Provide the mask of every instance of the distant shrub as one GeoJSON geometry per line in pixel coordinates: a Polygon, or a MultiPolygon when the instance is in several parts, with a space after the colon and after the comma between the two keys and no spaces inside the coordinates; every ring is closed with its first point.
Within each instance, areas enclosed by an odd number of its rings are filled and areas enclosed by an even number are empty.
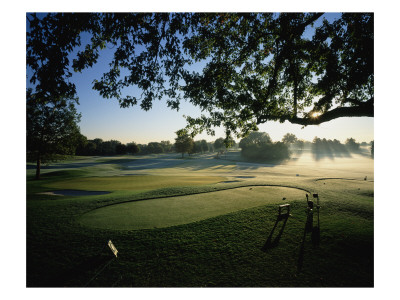
{"type": "Polygon", "coordinates": [[[313,153],[338,153],[336,154],[342,153],[347,154],[349,151],[346,146],[340,143],[340,141],[336,140],[337,139],[331,140],[321,139],[317,137],[315,137],[312,144],[312,148],[313,153]]]}
{"type": "Polygon", "coordinates": [[[360,151],[360,144],[356,142],[354,138],[348,138],[345,143],[346,147],[352,152],[356,152],[360,151]]]}
{"type": "Polygon", "coordinates": [[[257,144],[249,144],[242,148],[242,152],[241,153],[243,157],[250,160],[261,161],[261,160],[266,161],[272,161],[285,159],[289,158],[289,151],[288,147],[285,143],[281,142],[271,143],[264,142],[257,144]]]}
{"type": "Polygon", "coordinates": [[[374,141],[372,141],[371,144],[371,149],[370,147],[371,153],[372,158],[374,155],[374,141]]]}

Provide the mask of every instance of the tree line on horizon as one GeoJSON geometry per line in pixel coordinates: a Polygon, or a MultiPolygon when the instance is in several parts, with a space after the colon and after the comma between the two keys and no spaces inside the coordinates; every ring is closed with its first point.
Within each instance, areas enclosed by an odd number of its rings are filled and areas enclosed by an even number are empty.
{"type": "MultiPolygon", "coordinates": [[[[81,134],[78,124],[80,117],[72,103],[68,106],[63,103],[58,104],[50,103],[45,104],[35,100],[36,95],[28,89],[27,94],[27,129],[26,133],[27,141],[27,161],[36,161],[36,178],[39,179],[41,164],[64,159],[72,155],[108,155],[137,154],[155,154],[176,152],[181,153],[183,158],[184,153],[192,154],[226,150],[232,147],[240,147],[242,151],[242,156],[248,159],[259,160],[279,160],[289,158],[289,145],[294,145],[301,149],[310,143],[299,139],[293,134],[288,133],[282,138],[282,142],[273,143],[268,134],[254,131],[240,141],[239,145],[232,139],[228,140],[221,137],[210,143],[204,140],[194,141],[191,135],[185,130],[176,131],[177,137],[172,145],[171,141],[152,142],[145,144],[137,144],[133,142],[124,144],[116,140],[104,141],[100,138],[89,140],[81,134]]],[[[326,153],[345,151],[342,144],[336,140],[320,139],[316,137],[313,142],[312,150],[317,153],[325,151],[326,153]]],[[[347,151],[358,152],[360,145],[352,138],[348,138],[345,143],[347,151]]],[[[371,155],[373,156],[374,148],[371,144],[371,155]]]]}
{"type": "MultiPolygon", "coordinates": [[[[241,156],[249,160],[260,161],[272,161],[288,159],[290,155],[290,149],[294,148],[298,150],[309,148],[315,153],[339,153],[360,152],[360,146],[367,146],[367,142],[357,143],[354,138],[348,138],[344,144],[337,140],[321,139],[317,137],[311,142],[298,139],[293,133],[288,133],[283,136],[282,141],[273,142],[268,133],[262,132],[252,132],[238,143],[233,139],[227,142],[225,138],[217,138],[213,143],[205,140],[195,140],[184,129],[176,132],[177,136],[173,144],[169,141],[153,142],[146,144],[139,144],[132,142],[124,144],[117,140],[110,140],[104,141],[100,138],[89,140],[81,134],[78,126],[79,116],[75,113],[66,113],[62,108],[52,107],[48,105],[27,105],[27,161],[37,161],[36,178],[39,179],[41,164],[61,160],[73,155],[82,156],[103,156],[131,154],[136,155],[171,153],[181,153],[183,159],[185,152],[189,155],[208,152],[225,151],[230,148],[241,149],[241,156]]],[[[371,155],[374,155],[374,144],[371,140],[371,155]]]]}
{"type": "MultiPolygon", "coordinates": [[[[124,143],[113,139],[104,141],[103,139],[99,138],[88,140],[85,136],[81,135],[74,154],[78,156],[136,154],[140,155],[170,153],[174,152],[192,154],[227,150],[223,138],[218,138],[213,142],[208,142],[204,139],[200,140],[195,140],[191,138],[187,142],[188,146],[177,145],[177,142],[182,144],[182,140],[175,139],[175,144],[169,141],[151,142],[144,144],[132,142],[124,143]]],[[[271,144],[283,143],[294,149],[300,150],[305,148],[309,148],[316,152],[326,151],[331,152],[356,152],[360,150],[360,146],[371,146],[371,153],[373,153],[373,141],[369,142],[358,142],[353,138],[348,138],[343,145],[338,139],[329,139],[316,137],[311,141],[299,139],[292,133],[288,133],[284,135],[281,141],[273,142],[268,133],[262,132],[253,132],[238,143],[233,140],[231,148],[235,148],[248,149],[250,144],[262,145],[263,143],[267,144],[271,144]]]]}
{"type": "Polygon", "coordinates": [[[369,152],[371,157],[374,158],[374,141],[367,143],[365,142],[359,143],[353,138],[347,138],[344,144],[336,139],[332,140],[328,139],[315,137],[311,145],[311,149],[314,156],[317,159],[324,157],[347,156],[350,157],[352,153],[357,153],[361,154],[365,151],[360,147],[365,147],[369,146],[369,152]]]}
{"type": "Polygon", "coordinates": [[[169,141],[151,142],[144,144],[132,142],[124,143],[113,139],[104,141],[103,139],[97,138],[89,140],[85,136],[81,135],[74,154],[78,156],[98,156],[121,155],[129,154],[134,155],[160,154],[165,153],[187,153],[190,155],[198,153],[202,153],[218,151],[225,149],[224,140],[223,138],[219,138],[212,142],[208,142],[204,139],[200,140],[194,140],[191,138],[182,143],[182,139],[177,139],[174,144],[169,141]]]}
{"type": "Polygon", "coordinates": [[[312,142],[299,139],[292,133],[288,133],[284,135],[281,141],[273,142],[268,133],[262,132],[251,132],[248,136],[240,141],[239,146],[241,149],[241,156],[247,159],[257,161],[273,161],[282,160],[290,158],[291,151],[301,151],[304,149],[310,149],[314,155],[319,157],[322,155],[326,156],[341,155],[350,155],[350,153],[361,153],[362,151],[361,146],[365,147],[369,145],[371,156],[374,157],[374,141],[367,143],[365,142],[359,143],[353,138],[347,138],[344,144],[343,144],[337,139],[332,140],[324,138],[315,137],[312,142]]]}

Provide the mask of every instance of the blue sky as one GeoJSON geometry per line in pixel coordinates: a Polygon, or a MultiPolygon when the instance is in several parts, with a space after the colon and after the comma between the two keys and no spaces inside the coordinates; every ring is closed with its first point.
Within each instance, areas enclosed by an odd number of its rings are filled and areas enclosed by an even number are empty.
{"type": "MultiPolygon", "coordinates": [[[[139,106],[127,108],[120,108],[117,99],[105,99],[92,89],[92,81],[99,78],[106,71],[113,54],[113,49],[107,49],[102,51],[98,62],[95,66],[80,73],[75,73],[71,79],[76,85],[80,104],[77,108],[82,116],[80,124],[81,131],[88,139],[101,138],[105,140],[115,139],[125,143],[131,142],[142,143],[165,140],[173,141],[176,136],[175,132],[187,125],[183,115],[189,115],[193,117],[200,116],[200,110],[187,102],[182,102],[179,112],[169,109],[164,101],[153,101],[153,108],[149,111],[142,111],[139,106]]],[[[259,126],[260,131],[267,132],[275,142],[282,139],[284,133],[293,133],[300,139],[311,140],[316,136],[329,139],[337,139],[343,142],[351,136],[360,142],[364,141],[368,142],[374,139],[374,127],[373,118],[364,118],[341,118],[316,126],[307,126],[303,130],[301,126],[288,123],[270,122],[259,126]]],[[[224,136],[224,128],[216,128],[216,136],[209,136],[205,134],[198,135],[195,139],[204,139],[211,141],[224,136]]],[[[125,92],[138,95],[138,91],[133,86],[125,92]]],[[[333,20],[338,14],[330,13],[325,15],[328,20],[333,20]]],[[[88,38],[84,36],[82,42],[83,48],[88,38]]]]}

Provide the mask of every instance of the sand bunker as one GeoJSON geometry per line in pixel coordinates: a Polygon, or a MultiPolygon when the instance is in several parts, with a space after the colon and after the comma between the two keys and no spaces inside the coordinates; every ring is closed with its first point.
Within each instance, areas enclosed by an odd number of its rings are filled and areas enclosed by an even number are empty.
{"type": "Polygon", "coordinates": [[[93,191],[75,190],[66,189],[64,190],[59,190],[47,192],[39,193],[40,194],[48,195],[65,196],[84,196],[101,195],[108,194],[111,192],[105,191],[93,191]]]}

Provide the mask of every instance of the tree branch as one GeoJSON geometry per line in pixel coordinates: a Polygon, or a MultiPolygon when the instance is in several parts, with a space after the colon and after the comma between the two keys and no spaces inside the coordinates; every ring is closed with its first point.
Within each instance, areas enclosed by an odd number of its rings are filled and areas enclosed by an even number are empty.
{"type": "Polygon", "coordinates": [[[309,20],[308,20],[301,26],[302,30],[301,35],[304,31],[305,27],[306,27],[311,24],[317,20],[322,16],[325,14],[323,13],[314,13],[310,18],[309,20]]]}
{"type": "Polygon", "coordinates": [[[261,124],[267,122],[267,120],[273,120],[288,121],[294,124],[305,125],[303,126],[312,125],[318,125],[322,123],[330,121],[337,118],[344,117],[374,117],[374,98],[373,98],[357,106],[347,107],[338,107],[322,114],[318,116],[314,117],[310,114],[305,117],[301,118],[291,115],[283,115],[278,117],[270,115],[262,115],[257,118],[257,124],[261,124]]]}

